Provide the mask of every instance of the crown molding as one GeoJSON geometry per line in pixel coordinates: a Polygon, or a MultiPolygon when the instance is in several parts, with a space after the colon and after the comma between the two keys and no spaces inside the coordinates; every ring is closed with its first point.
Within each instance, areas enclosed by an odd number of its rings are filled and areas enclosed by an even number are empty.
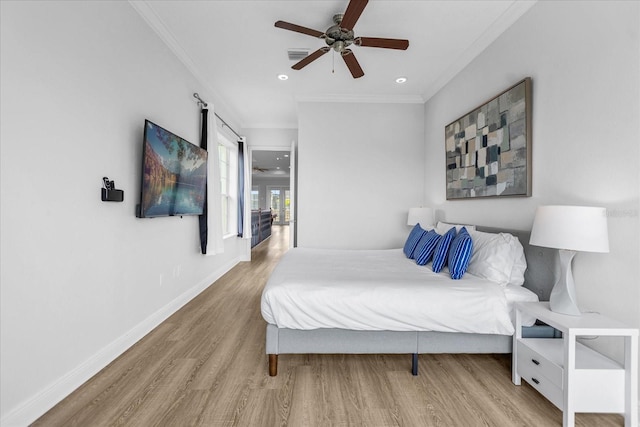
{"type": "Polygon", "coordinates": [[[515,1],[499,16],[493,22],[460,56],[457,60],[453,62],[429,88],[422,94],[425,102],[435,95],[475,59],[501,35],[537,3],[537,0],[521,0],[515,1]]]}
{"type": "Polygon", "coordinates": [[[318,94],[316,95],[304,95],[296,97],[296,101],[302,103],[312,102],[319,103],[379,103],[412,104],[425,104],[425,99],[419,95],[379,95],[371,94],[357,95],[335,94],[318,94]]]}
{"type": "Polygon", "coordinates": [[[205,92],[213,96],[215,102],[207,101],[214,106],[214,110],[222,110],[225,115],[230,115],[233,122],[241,124],[238,113],[226,103],[224,101],[223,97],[219,95],[215,89],[209,85],[201,72],[192,59],[176,39],[147,0],[128,0],[129,3],[165,44],[194,77],[197,81],[205,90],[205,92]],[[216,106],[222,108],[215,108],[216,106]]]}

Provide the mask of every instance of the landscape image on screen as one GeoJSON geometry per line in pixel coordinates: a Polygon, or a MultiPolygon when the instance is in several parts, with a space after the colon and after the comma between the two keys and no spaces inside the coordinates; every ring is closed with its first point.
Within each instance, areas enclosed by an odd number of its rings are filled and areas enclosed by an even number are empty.
{"type": "Polygon", "coordinates": [[[147,120],[145,124],[143,159],[143,167],[142,188],[140,212],[140,217],[149,217],[183,215],[199,215],[203,213],[206,190],[207,168],[207,151],[194,145],[174,134],[147,120]]]}

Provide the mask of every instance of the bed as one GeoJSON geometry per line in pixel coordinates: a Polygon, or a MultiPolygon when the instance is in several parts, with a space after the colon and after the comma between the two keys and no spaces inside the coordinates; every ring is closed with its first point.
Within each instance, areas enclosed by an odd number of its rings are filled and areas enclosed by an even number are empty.
{"type": "MultiPolygon", "coordinates": [[[[513,329],[513,302],[547,300],[553,285],[556,259],[555,250],[528,246],[528,232],[480,227],[472,227],[469,232],[479,247],[471,259],[467,272],[458,280],[452,280],[448,268],[434,274],[429,265],[417,265],[414,259],[408,259],[402,249],[378,250],[338,250],[295,248],[288,251],[277,265],[264,288],[261,301],[262,314],[267,323],[266,342],[270,376],[277,375],[278,355],[319,353],[342,354],[411,354],[411,372],[417,376],[418,355],[426,353],[511,353],[513,329]],[[516,244],[520,259],[519,279],[496,277],[492,266],[482,262],[496,257],[483,258],[483,238],[495,241],[494,236],[510,240],[510,251],[516,244]]],[[[555,332],[547,326],[534,324],[532,318],[523,332],[524,336],[552,337],[555,332]]],[[[438,232],[442,234],[453,224],[438,224],[438,232]]]]}

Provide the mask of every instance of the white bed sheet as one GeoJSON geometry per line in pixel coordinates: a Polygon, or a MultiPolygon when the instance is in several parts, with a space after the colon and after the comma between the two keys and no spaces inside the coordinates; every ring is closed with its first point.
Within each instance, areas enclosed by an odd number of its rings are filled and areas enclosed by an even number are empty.
{"type": "Polygon", "coordinates": [[[358,330],[433,331],[512,335],[514,331],[511,312],[514,301],[538,301],[537,294],[518,286],[505,286],[468,274],[459,280],[452,280],[447,270],[434,274],[429,266],[419,266],[404,256],[401,249],[381,250],[332,250],[295,248],[286,253],[274,270],[262,294],[261,307],[262,315],[267,322],[282,328],[306,330],[324,328],[332,328],[358,330]]]}

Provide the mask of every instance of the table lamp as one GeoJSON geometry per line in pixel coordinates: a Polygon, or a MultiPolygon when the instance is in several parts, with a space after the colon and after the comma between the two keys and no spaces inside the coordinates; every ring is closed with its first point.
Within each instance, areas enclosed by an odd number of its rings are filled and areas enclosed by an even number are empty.
{"type": "Polygon", "coordinates": [[[433,226],[433,220],[434,216],[433,209],[425,207],[416,207],[409,209],[407,225],[414,226],[419,223],[423,229],[427,227],[433,226]]]}
{"type": "Polygon", "coordinates": [[[578,251],[593,252],[609,252],[608,234],[606,209],[599,207],[565,206],[539,206],[536,212],[530,238],[530,245],[559,249],[559,254],[561,273],[551,292],[550,299],[550,308],[553,312],[577,316],[581,315],[577,305],[575,286],[571,266],[572,260],[578,251]]]}

